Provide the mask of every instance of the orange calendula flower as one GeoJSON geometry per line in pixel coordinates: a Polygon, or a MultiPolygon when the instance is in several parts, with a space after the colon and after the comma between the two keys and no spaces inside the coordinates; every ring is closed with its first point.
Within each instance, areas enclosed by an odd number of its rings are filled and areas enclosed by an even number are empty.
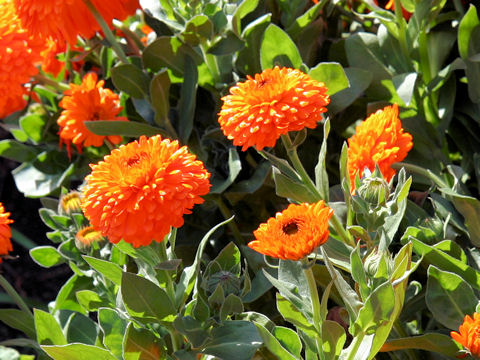
{"type": "Polygon", "coordinates": [[[459,332],[452,331],[450,334],[453,339],[457,342],[464,346],[467,351],[471,354],[475,356],[480,357],[480,314],[475,312],[473,315],[473,318],[468,315],[465,316],[464,321],[459,327],[459,332]]]}
{"type": "MultiPolygon", "coordinates": [[[[85,4],[83,0],[13,0],[16,6],[18,14],[24,27],[34,34],[45,39],[49,37],[60,40],[66,40],[72,45],[76,43],[78,35],[87,38],[93,37],[100,27],[95,19],[85,4]]],[[[90,0],[107,23],[111,24],[113,19],[123,20],[134,13],[139,7],[138,0],[90,0]]]]}
{"type": "Polygon", "coordinates": [[[105,120],[128,121],[127,117],[117,117],[118,113],[123,109],[120,105],[120,97],[107,88],[103,88],[104,80],[97,82],[97,75],[94,73],[89,73],[83,79],[81,85],[70,84],[70,89],[64,92],[66,96],[60,101],[59,105],[64,109],[57,121],[60,128],[59,132],[61,143],[65,143],[70,157],[70,147],[71,143],[75,144],[80,153],[83,146],[102,146],[105,139],[114,144],[121,143],[122,137],[117,135],[107,136],[97,135],[89,131],[84,123],[86,121],[105,120]]]}
{"type": "MultiPolygon", "coordinates": [[[[11,240],[11,230],[9,224],[13,223],[13,220],[9,219],[10,213],[5,211],[4,207],[2,203],[0,203],[0,255],[6,255],[11,251],[13,251],[11,240]]],[[[1,256],[0,257],[0,264],[2,261],[1,256]]]]}
{"type": "Polygon", "coordinates": [[[139,140],[121,146],[96,165],[91,165],[92,171],[86,178],[87,184],[83,191],[82,209],[89,222],[113,243],[117,243],[122,239],[136,247],[148,245],[154,240],[160,243],[169,232],[171,227],[180,227],[184,224],[183,215],[188,214],[195,204],[199,204],[204,201],[200,196],[208,193],[210,188],[209,178],[210,174],[205,168],[202,162],[189,152],[187,146],[179,147],[178,141],[162,140],[161,136],[157,135],[147,139],[144,135],[139,140]]]}
{"type": "Polygon", "coordinates": [[[413,146],[412,137],[409,133],[404,133],[399,116],[398,105],[394,104],[372,114],[356,128],[356,133],[348,141],[348,169],[352,187],[354,187],[355,178],[357,174],[362,177],[366,168],[373,172],[377,163],[387,182],[395,175],[395,170],[391,168],[392,164],[403,160],[413,146]]]}
{"type": "MultiPolygon", "coordinates": [[[[66,52],[67,48],[67,44],[65,41],[49,38],[46,41],[44,50],[42,50],[40,54],[42,58],[42,62],[41,67],[43,71],[57,77],[59,73],[63,70],[65,66],[65,62],[59,60],[58,55],[66,52]]],[[[83,60],[72,62],[74,70],[79,70],[83,65],[83,60]]],[[[70,50],[73,51],[82,51],[82,49],[71,45],[70,50]]]]}
{"type": "Polygon", "coordinates": [[[41,58],[39,54],[44,42],[33,39],[21,25],[14,8],[12,1],[0,1],[0,118],[6,117],[16,111],[23,109],[27,105],[24,96],[28,93],[23,85],[31,80],[29,79],[39,71],[34,64],[41,58]]]}
{"type": "Polygon", "coordinates": [[[285,260],[300,260],[314,251],[314,249],[326,242],[329,236],[329,227],[328,223],[333,211],[322,201],[312,204],[290,204],[287,209],[276,214],[275,218],[270,218],[266,223],[262,223],[254,233],[256,240],[250,242],[248,246],[254,250],[265,255],[285,260]]]}
{"type": "Polygon", "coordinates": [[[243,151],[252,146],[256,146],[257,150],[261,150],[265,147],[273,147],[280,136],[291,131],[298,131],[306,128],[315,128],[318,121],[322,120],[322,113],[328,111],[325,107],[330,101],[325,84],[312,79],[306,74],[299,70],[287,68],[281,68],[277,67],[265,70],[260,74],[256,74],[253,78],[247,75],[247,81],[239,83],[230,89],[230,94],[222,98],[224,103],[220,112],[218,121],[224,134],[236,145],[241,145],[243,151]]]}
{"type": "Polygon", "coordinates": [[[98,242],[103,240],[102,234],[91,226],[87,226],[78,231],[75,236],[75,240],[77,247],[82,248],[86,248],[90,247],[93,242],[98,242]]]}

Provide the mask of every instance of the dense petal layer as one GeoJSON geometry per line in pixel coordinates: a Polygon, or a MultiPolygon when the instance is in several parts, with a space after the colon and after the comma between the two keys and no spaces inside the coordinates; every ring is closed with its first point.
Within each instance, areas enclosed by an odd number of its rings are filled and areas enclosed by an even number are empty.
{"type": "MultiPolygon", "coordinates": [[[[2,203],[0,203],[0,255],[7,255],[11,251],[13,251],[11,240],[11,230],[9,224],[13,223],[13,220],[9,219],[10,213],[5,211],[4,207],[2,203]]],[[[0,263],[2,261],[0,256],[0,263]]]]}
{"type": "Polygon", "coordinates": [[[87,184],[83,191],[82,207],[91,224],[112,242],[116,243],[122,239],[136,247],[150,244],[153,240],[161,242],[172,226],[179,227],[183,225],[183,215],[189,213],[193,206],[203,202],[201,195],[207,194],[210,188],[209,178],[210,174],[205,168],[202,162],[189,152],[187,146],[179,147],[178,141],[162,140],[161,136],[157,135],[148,139],[143,136],[138,140],[122,146],[115,150],[97,165],[91,165],[92,173],[86,178],[87,184]]]}
{"type": "Polygon", "coordinates": [[[322,201],[312,204],[290,204],[287,209],[280,213],[276,214],[275,218],[271,218],[265,223],[261,224],[254,234],[256,240],[250,242],[248,246],[254,250],[265,255],[285,260],[299,260],[313,252],[315,248],[326,242],[329,236],[329,227],[328,223],[333,211],[322,201]]]}
{"type": "Polygon", "coordinates": [[[241,82],[230,89],[230,94],[222,98],[224,102],[218,120],[224,134],[236,145],[241,145],[243,151],[252,146],[256,146],[257,150],[274,146],[280,136],[290,131],[298,131],[306,128],[315,128],[318,121],[322,120],[322,114],[328,110],[324,107],[331,102],[324,84],[310,78],[307,74],[295,69],[274,67],[274,69],[267,69],[253,78],[249,76],[245,82],[241,82]]]}
{"type": "Polygon", "coordinates": [[[480,314],[474,312],[473,318],[468,315],[465,316],[464,321],[459,328],[459,332],[452,331],[450,334],[453,339],[462,345],[474,356],[479,357],[480,355],[480,314]]]}

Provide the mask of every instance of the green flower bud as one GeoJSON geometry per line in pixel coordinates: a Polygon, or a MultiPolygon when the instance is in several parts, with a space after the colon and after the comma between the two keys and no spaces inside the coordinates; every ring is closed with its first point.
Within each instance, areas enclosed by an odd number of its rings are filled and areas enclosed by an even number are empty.
{"type": "Polygon", "coordinates": [[[390,188],[388,184],[384,179],[377,177],[373,177],[371,178],[366,178],[362,180],[362,185],[358,189],[358,195],[368,203],[374,208],[381,206],[385,206],[390,194],[390,188]]]}
{"type": "Polygon", "coordinates": [[[239,294],[242,286],[242,282],[240,278],[236,275],[228,271],[223,271],[223,270],[213,274],[208,278],[207,283],[207,290],[210,294],[214,292],[219,283],[223,289],[226,297],[230,294],[239,294]]]}

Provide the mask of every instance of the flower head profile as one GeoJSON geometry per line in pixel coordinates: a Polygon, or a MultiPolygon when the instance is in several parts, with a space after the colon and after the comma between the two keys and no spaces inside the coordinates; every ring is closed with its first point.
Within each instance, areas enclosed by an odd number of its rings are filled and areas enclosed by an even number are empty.
{"type": "MultiPolygon", "coordinates": [[[[85,4],[83,0],[14,0],[18,14],[24,27],[28,29],[34,35],[45,39],[49,37],[63,41],[66,41],[73,45],[77,42],[77,35],[87,38],[93,37],[100,27],[95,19],[85,4]]],[[[134,13],[139,6],[138,0],[90,0],[105,20],[107,24],[111,24],[113,19],[123,20],[134,13]]]]}
{"type": "Polygon", "coordinates": [[[291,131],[298,131],[306,128],[315,128],[318,121],[322,120],[322,113],[327,111],[326,107],[330,101],[325,85],[313,79],[299,70],[278,67],[267,69],[253,77],[247,76],[246,82],[240,82],[230,89],[230,94],[222,98],[223,102],[218,121],[224,134],[237,146],[241,145],[244,152],[249,146],[256,146],[257,150],[261,150],[265,147],[273,147],[280,136],[291,131]]]}
{"type": "Polygon", "coordinates": [[[270,218],[266,223],[262,223],[254,233],[256,240],[250,242],[248,246],[254,250],[265,255],[285,260],[299,260],[310,254],[316,248],[327,241],[329,234],[329,220],[334,212],[322,201],[312,204],[303,203],[301,204],[290,204],[287,209],[282,212],[277,213],[275,217],[270,218]]]}
{"type": "Polygon", "coordinates": [[[186,146],[180,147],[178,141],[171,141],[158,135],[147,139],[144,135],[138,140],[122,146],[114,150],[96,165],[91,165],[92,171],[86,178],[87,184],[83,190],[82,210],[92,225],[112,242],[117,243],[122,239],[136,247],[148,245],[154,240],[160,243],[169,232],[171,227],[180,227],[184,224],[183,215],[188,214],[195,204],[199,204],[204,201],[200,196],[208,193],[210,188],[209,174],[202,162],[189,152],[186,146]]]}
{"type": "Polygon", "coordinates": [[[60,128],[59,132],[61,143],[65,143],[70,156],[70,145],[74,143],[80,153],[83,146],[102,146],[105,139],[114,144],[120,143],[122,139],[121,136],[112,135],[108,136],[97,135],[88,130],[84,122],[86,121],[105,120],[128,121],[126,117],[116,117],[122,109],[119,96],[107,88],[103,88],[104,82],[103,80],[97,82],[97,75],[94,73],[88,73],[83,79],[81,85],[70,84],[70,89],[65,91],[65,97],[60,101],[59,105],[64,109],[57,120],[57,122],[60,128]]]}
{"type": "Polygon", "coordinates": [[[86,226],[88,227],[84,227],[77,232],[75,236],[75,242],[77,247],[83,249],[89,248],[94,242],[98,242],[103,240],[103,238],[100,232],[96,230],[91,226],[86,226]]]}
{"type": "Polygon", "coordinates": [[[27,92],[24,84],[30,81],[31,76],[37,74],[38,70],[34,64],[41,59],[39,52],[43,46],[43,42],[33,39],[21,25],[14,8],[12,1],[0,1],[0,118],[5,117],[16,111],[20,110],[26,106],[26,102],[24,96],[27,92]]]}
{"type": "MultiPolygon", "coordinates": [[[[11,230],[9,224],[13,223],[13,220],[9,219],[10,213],[6,212],[2,203],[0,203],[0,255],[7,255],[11,251],[13,251],[11,240],[11,230]]],[[[0,256],[0,258],[0,264],[2,261],[0,256]]]]}
{"type": "Polygon", "coordinates": [[[480,356],[480,314],[475,312],[472,317],[468,315],[465,316],[464,321],[459,327],[459,332],[452,331],[450,334],[453,339],[457,342],[464,346],[467,351],[471,354],[478,357],[480,356]]]}
{"type": "Polygon", "coordinates": [[[373,172],[377,163],[380,170],[386,181],[390,181],[395,174],[395,170],[391,168],[391,165],[404,159],[412,147],[412,136],[408,133],[404,132],[399,117],[398,105],[394,104],[376,112],[371,115],[356,128],[356,133],[348,141],[348,169],[351,183],[353,188],[356,175],[363,176],[365,168],[373,172]]]}

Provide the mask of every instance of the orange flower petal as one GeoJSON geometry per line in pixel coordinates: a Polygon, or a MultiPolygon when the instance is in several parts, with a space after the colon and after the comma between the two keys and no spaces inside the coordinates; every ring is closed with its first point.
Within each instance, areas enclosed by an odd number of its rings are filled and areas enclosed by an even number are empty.
{"type": "Polygon", "coordinates": [[[315,128],[318,121],[322,120],[322,114],[328,110],[324,107],[329,104],[330,100],[327,94],[327,89],[324,84],[312,79],[299,70],[287,68],[277,68],[264,70],[261,74],[256,74],[253,78],[248,76],[246,82],[241,82],[230,89],[230,94],[222,98],[224,102],[218,120],[225,136],[232,140],[234,145],[241,145],[243,151],[252,146],[256,146],[257,150],[261,150],[265,147],[273,147],[280,136],[291,131],[298,131],[306,128],[315,128]]]}
{"type": "MultiPolygon", "coordinates": [[[[13,251],[11,240],[11,230],[9,224],[13,223],[13,220],[9,219],[10,213],[5,211],[4,207],[2,203],[0,203],[0,255],[7,255],[11,251],[13,251]]],[[[0,256],[0,258],[0,264],[2,261],[0,256]]]]}
{"type": "Polygon", "coordinates": [[[468,315],[465,316],[464,321],[459,327],[459,332],[452,331],[450,334],[453,339],[460,344],[474,356],[480,356],[480,314],[474,312],[473,319],[468,315]]]}
{"type": "Polygon", "coordinates": [[[377,163],[386,180],[390,181],[395,174],[395,170],[390,167],[393,163],[402,161],[407,155],[413,145],[412,140],[412,136],[408,133],[404,133],[401,122],[398,116],[399,112],[397,103],[376,112],[370,116],[356,128],[356,134],[351,137],[348,141],[348,167],[352,190],[354,190],[354,181],[357,174],[362,177],[366,168],[373,172],[377,163]]]}
{"type": "Polygon", "coordinates": [[[161,136],[157,135],[148,139],[144,135],[139,139],[114,150],[96,165],[91,165],[92,173],[86,177],[87,185],[83,191],[82,209],[90,223],[113,243],[117,243],[122,239],[136,247],[148,245],[153,241],[161,242],[172,226],[179,227],[183,225],[183,214],[189,213],[193,206],[204,201],[200,196],[208,193],[210,188],[209,178],[210,174],[196,157],[189,153],[187,146],[179,147],[178,141],[162,140],[161,136]]]}
{"type": "Polygon", "coordinates": [[[332,209],[325,205],[323,200],[313,204],[290,204],[287,209],[268,220],[267,223],[262,223],[254,233],[256,240],[250,242],[248,246],[254,250],[265,255],[285,260],[299,260],[310,254],[316,248],[327,241],[329,234],[328,222],[333,213],[332,209]]]}

